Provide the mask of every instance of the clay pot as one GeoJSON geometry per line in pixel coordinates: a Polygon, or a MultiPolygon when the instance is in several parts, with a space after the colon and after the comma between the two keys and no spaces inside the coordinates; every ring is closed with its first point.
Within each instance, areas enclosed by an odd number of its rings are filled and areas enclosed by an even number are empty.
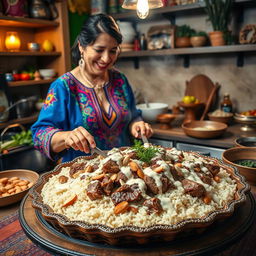
{"type": "Polygon", "coordinates": [[[134,39],[136,35],[136,32],[132,25],[132,22],[124,21],[123,22],[119,21],[118,22],[118,23],[121,33],[123,37],[123,39],[122,43],[125,44],[129,44],[133,43],[134,39]]]}
{"type": "Polygon", "coordinates": [[[222,31],[212,31],[214,32],[210,32],[209,35],[210,41],[212,46],[220,46],[225,45],[224,34],[222,31]]]}
{"type": "Polygon", "coordinates": [[[190,38],[190,42],[193,47],[197,47],[204,46],[206,44],[207,38],[204,36],[194,36],[190,38]]]}
{"type": "Polygon", "coordinates": [[[191,46],[190,39],[189,37],[177,37],[175,41],[175,44],[177,48],[182,48],[189,47],[191,46]]]}

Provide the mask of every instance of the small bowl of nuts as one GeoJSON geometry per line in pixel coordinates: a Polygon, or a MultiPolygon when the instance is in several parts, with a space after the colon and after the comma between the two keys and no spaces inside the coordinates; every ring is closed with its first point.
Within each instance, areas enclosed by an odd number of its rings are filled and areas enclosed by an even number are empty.
{"type": "Polygon", "coordinates": [[[39,177],[39,174],[35,172],[30,170],[20,169],[14,169],[16,170],[11,170],[1,171],[0,174],[0,207],[6,206],[17,202],[21,200],[26,194],[29,190],[37,181],[39,177]]]}

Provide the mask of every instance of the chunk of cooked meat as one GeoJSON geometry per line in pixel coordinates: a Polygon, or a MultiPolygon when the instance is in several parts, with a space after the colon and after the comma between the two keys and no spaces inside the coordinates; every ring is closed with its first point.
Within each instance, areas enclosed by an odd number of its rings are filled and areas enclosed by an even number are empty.
{"type": "Polygon", "coordinates": [[[160,200],[157,198],[152,198],[145,200],[143,204],[145,206],[148,208],[148,211],[147,211],[150,215],[150,213],[154,213],[154,212],[158,214],[162,212],[163,210],[162,206],[161,205],[160,200]]]}
{"type": "Polygon", "coordinates": [[[119,166],[116,162],[110,159],[111,160],[109,160],[103,165],[102,169],[104,173],[118,173],[120,171],[119,166]]]}
{"type": "Polygon", "coordinates": [[[128,179],[126,175],[122,172],[120,172],[122,171],[118,172],[116,180],[117,181],[120,183],[120,180],[123,180],[121,181],[126,182],[128,179]]]}
{"type": "Polygon", "coordinates": [[[88,197],[92,200],[101,199],[103,196],[103,192],[101,186],[101,182],[97,180],[93,182],[88,185],[87,189],[87,193],[88,197]]]}
{"type": "Polygon", "coordinates": [[[71,165],[69,173],[70,177],[71,177],[73,178],[75,174],[76,173],[82,170],[85,170],[86,163],[82,162],[78,163],[76,163],[72,164],[72,167],[71,165]]]}
{"type": "Polygon", "coordinates": [[[211,185],[212,181],[212,175],[209,173],[210,174],[206,174],[202,172],[198,172],[197,174],[200,179],[205,183],[209,185],[211,185]]]}
{"type": "Polygon", "coordinates": [[[140,189],[139,188],[138,184],[133,184],[131,185],[125,184],[120,187],[114,192],[112,193],[111,198],[114,204],[116,205],[123,201],[132,202],[140,201],[142,197],[141,194],[142,193],[140,189]]]}
{"type": "Polygon", "coordinates": [[[199,197],[199,198],[205,195],[206,191],[206,190],[203,185],[200,184],[191,180],[187,179],[184,179],[180,182],[182,182],[182,185],[186,193],[187,193],[194,197],[199,197]]]}
{"type": "Polygon", "coordinates": [[[205,167],[211,172],[213,176],[215,176],[219,173],[220,169],[220,166],[216,165],[209,164],[205,164],[205,167]]]}
{"type": "Polygon", "coordinates": [[[156,184],[154,178],[151,177],[147,175],[144,175],[144,181],[146,184],[149,190],[154,194],[158,194],[160,193],[159,189],[156,184]]]}
{"type": "Polygon", "coordinates": [[[177,170],[174,166],[170,166],[170,171],[172,175],[174,180],[176,181],[180,181],[184,179],[184,177],[181,171],[177,170]]]}
{"type": "Polygon", "coordinates": [[[128,153],[128,154],[131,160],[132,159],[137,159],[138,161],[139,158],[136,152],[132,152],[128,153]]]}
{"type": "Polygon", "coordinates": [[[162,193],[163,193],[167,192],[170,188],[174,188],[174,186],[167,176],[163,174],[160,179],[162,183],[162,193]]]}
{"type": "Polygon", "coordinates": [[[105,176],[101,183],[101,186],[105,194],[109,196],[112,192],[114,187],[114,183],[113,180],[106,176],[106,178],[105,176]]]}

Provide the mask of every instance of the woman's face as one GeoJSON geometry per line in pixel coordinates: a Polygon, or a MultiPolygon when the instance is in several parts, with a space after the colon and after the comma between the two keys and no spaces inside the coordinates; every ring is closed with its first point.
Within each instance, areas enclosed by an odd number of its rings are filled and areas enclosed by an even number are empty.
{"type": "Polygon", "coordinates": [[[80,45],[80,53],[82,50],[83,54],[85,63],[85,69],[90,75],[95,76],[100,76],[102,75],[109,69],[113,66],[117,59],[118,53],[118,44],[116,40],[112,37],[106,33],[101,33],[93,44],[83,48],[80,45]]]}

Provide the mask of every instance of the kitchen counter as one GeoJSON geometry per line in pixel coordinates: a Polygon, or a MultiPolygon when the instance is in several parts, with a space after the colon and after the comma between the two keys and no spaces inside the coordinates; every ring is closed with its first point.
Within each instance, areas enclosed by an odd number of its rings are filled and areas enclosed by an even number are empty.
{"type": "Polygon", "coordinates": [[[160,124],[155,124],[151,125],[154,131],[152,138],[180,142],[184,142],[192,144],[202,145],[214,147],[222,148],[226,149],[235,146],[235,139],[239,137],[243,137],[256,136],[256,132],[254,131],[250,131],[245,132],[240,129],[242,125],[238,124],[233,124],[229,126],[223,135],[217,138],[209,139],[199,139],[188,136],[183,132],[183,130],[180,125],[175,125],[169,129],[165,130],[160,128],[160,124]]]}

